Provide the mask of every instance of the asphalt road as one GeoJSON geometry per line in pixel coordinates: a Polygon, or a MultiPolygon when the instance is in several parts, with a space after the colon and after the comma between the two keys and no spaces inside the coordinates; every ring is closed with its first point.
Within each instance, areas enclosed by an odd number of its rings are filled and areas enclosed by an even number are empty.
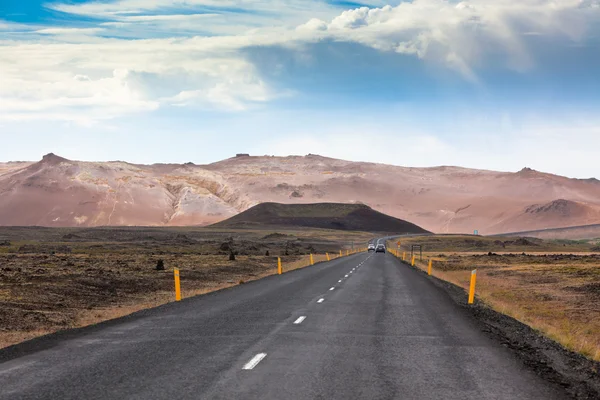
{"type": "Polygon", "coordinates": [[[424,276],[401,264],[389,254],[362,253],[279,276],[274,276],[211,294],[189,299],[144,312],[139,316],[48,342],[49,347],[0,363],[0,399],[368,399],[559,399],[561,394],[521,365],[509,351],[482,333],[468,316],[424,276]]]}

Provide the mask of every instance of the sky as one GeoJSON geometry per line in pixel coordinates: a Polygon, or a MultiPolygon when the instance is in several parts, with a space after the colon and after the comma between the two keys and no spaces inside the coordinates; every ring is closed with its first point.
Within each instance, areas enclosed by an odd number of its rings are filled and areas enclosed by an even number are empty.
{"type": "Polygon", "coordinates": [[[449,165],[516,172],[524,167],[579,178],[600,177],[600,0],[343,1],[323,0],[0,0],[0,161],[37,160],[50,151],[69,159],[97,161],[120,160],[138,163],[177,162],[211,163],[241,153],[278,156],[316,154],[337,158],[418,167],[449,165]]]}

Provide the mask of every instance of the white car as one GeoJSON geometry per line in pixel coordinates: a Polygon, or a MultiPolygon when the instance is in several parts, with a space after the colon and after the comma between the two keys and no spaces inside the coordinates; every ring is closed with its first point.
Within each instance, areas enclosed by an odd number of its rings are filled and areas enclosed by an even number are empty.
{"type": "Polygon", "coordinates": [[[368,245],[368,249],[369,253],[371,251],[375,251],[375,244],[371,243],[369,243],[368,245]]]}

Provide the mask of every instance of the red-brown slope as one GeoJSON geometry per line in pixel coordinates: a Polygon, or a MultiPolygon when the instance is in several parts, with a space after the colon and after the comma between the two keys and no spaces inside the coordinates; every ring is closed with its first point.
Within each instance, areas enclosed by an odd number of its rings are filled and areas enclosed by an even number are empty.
{"type": "Polygon", "coordinates": [[[198,173],[183,166],[138,166],[121,162],[93,163],[72,161],[50,154],[40,162],[0,175],[0,225],[78,226],[121,225],[180,225],[209,224],[236,214],[235,200],[217,174],[206,171],[198,173]],[[218,196],[226,197],[228,201],[218,196]]]}
{"type": "Polygon", "coordinates": [[[559,228],[572,226],[573,221],[578,221],[585,225],[590,225],[595,223],[600,220],[600,206],[591,204],[561,199],[544,204],[535,204],[528,206],[522,210],[522,212],[498,223],[490,229],[501,232],[507,232],[516,226],[525,226],[531,230],[554,228],[559,228]]]}
{"type": "MultiPolygon", "coordinates": [[[[381,212],[416,223],[426,229],[438,232],[471,232],[476,229],[483,233],[497,233],[501,229],[527,229],[528,220],[514,219],[527,207],[533,204],[542,204],[561,199],[587,203],[592,208],[598,206],[600,197],[600,183],[595,180],[578,180],[538,172],[527,168],[517,173],[510,173],[468,169],[457,167],[411,168],[369,163],[357,163],[311,155],[305,157],[244,157],[225,160],[205,167],[222,174],[231,185],[247,192],[249,197],[263,201],[284,203],[343,202],[362,202],[381,212]],[[511,222],[500,225],[504,221],[511,222]]],[[[547,225],[588,223],[589,218],[574,214],[570,220],[550,215],[542,223],[547,225]]]]}
{"type": "Polygon", "coordinates": [[[565,178],[528,169],[515,173],[468,169],[457,167],[413,168],[339,160],[314,155],[282,157],[237,157],[208,165],[176,164],[135,165],[122,162],[77,162],[50,155],[39,163],[0,164],[0,225],[94,226],[101,225],[205,225],[220,221],[262,202],[289,203],[364,203],[375,210],[416,224],[433,232],[471,232],[477,228],[482,234],[600,223],[600,182],[594,179],[585,180],[565,178]],[[529,206],[548,204],[560,199],[577,204],[569,213],[553,212],[526,213],[529,206]]]}

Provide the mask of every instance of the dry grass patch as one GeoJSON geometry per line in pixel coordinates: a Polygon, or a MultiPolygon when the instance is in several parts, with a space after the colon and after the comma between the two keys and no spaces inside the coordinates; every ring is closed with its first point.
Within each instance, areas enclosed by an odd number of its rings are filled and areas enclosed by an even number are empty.
{"type": "MultiPolygon", "coordinates": [[[[207,256],[188,254],[155,256],[148,254],[131,254],[124,258],[122,254],[76,254],[64,255],[13,254],[0,256],[0,345],[4,347],[39,335],[66,329],[79,327],[123,316],[143,309],[157,306],[174,300],[173,287],[173,266],[181,269],[182,294],[184,298],[233,286],[274,274],[277,270],[277,257],[257,256],[237,256],[235,261],[229,261],[227,256],[207,256]],[[158,258],[163,259],[166,271],[155,271],[158,258]]],[[[284,272],[310,265],[308,256],[283,256],[284,272]]],[[[326,255],[315,255],[315,262],[323,260],[326,255]]]]}
{"type": "MultiPolygon", "coordinates": [[[[600,361],[600,261],[600,255],[593,254],[583,255],[566,254],[532,255],[512,254],[494,255],[466,254],[439,255],[425,254],[435,259],[433,266],[433,275],[457,285],[467,290],[470,282],[470,270],[477,268],[477,297],[498,311],[514,318],[536,329],[569,349],[580,353],[596,361],[600,361]]],[[[417,262],[417,267],[427,270],[427,261],[417,262]]]]}
{"type": "Polygon", "coordinates": [[[264,230],[258,229],[241,230],[187,227],[156,228],[152,227],[91,228],[0,227],[0,346],[4,347],[39,335],[66,329],[80,327],[129,314],[136,311],[174,301],[173,267],[181,270],[182,293],[184,298],[237,285],[277,273],[277,257],[281,256],[285,272],[304,267],[309,265],[309,254],[313,253],[315,262],[325,261],[325,252],[333,253],[357,243],[366,243],[372,236],[366,233],[317,229],[264,230]],[[164,261],[165,271],[156,270],[159,259],[164,261]],[[235,261],[228,261],[231,251],[236,255],[235,261]]]}

